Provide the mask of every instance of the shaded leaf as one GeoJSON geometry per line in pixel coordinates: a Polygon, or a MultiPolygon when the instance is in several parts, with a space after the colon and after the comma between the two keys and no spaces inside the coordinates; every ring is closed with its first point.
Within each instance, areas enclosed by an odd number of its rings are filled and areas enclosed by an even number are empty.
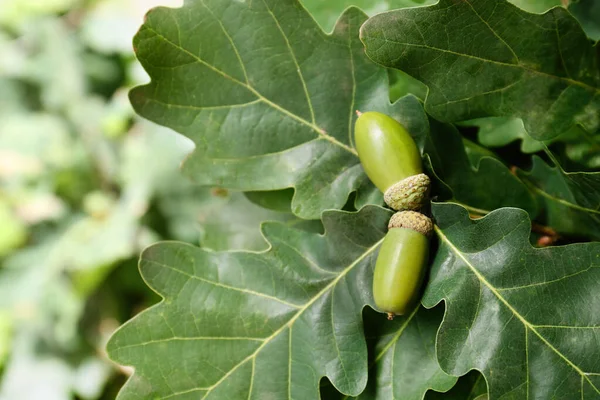
{"type": "Polygon", "coordinates": [[[502,147],[516,140],[521,140],[521,151],[525,153],[533,153],[541,151],[545,148],[544,142],[533,139],[526,131],[522,120],[518,118],[500,117],[489,117],[466,121],[460,124],[466,126],[474,126],[479,128],[478,133],[478,141],[485,146],[490,147],[502,147]]]}
{"type": "Polygon", "coordinates": [[[437,339],[437,354],[441,367],[450,374],[461,375],[472,369],[481,371],[489,385],[489,399],[560,398],[600,399],[600,363],[600,349],[597,345],[600,317],[596,311],[600,305],[598,295],[600,276],[600,243],[590,243],[535,249],[529,243],[530,221],[524,211],[516,209],[497,210],[476,221],[470,220],[467,211],[456,205],[435,203],[433,210],[440,245],[432,267],[430,279],[423,300],[424,306],[431,307],[444,300],[446,311],[437,339]]]}
{"type": "Polygon", "coordinates": [[[551,167],[538,157],[534,155],[532,169],[528,171],[519,171],[519,175],[527,182],[532,190],[537,196],[542,209],[541,217],[547,225],[562,233],[578,237],[585,237],[600,241],[600,173],[567,173],[558,166],[551,167]]]}
{"type": "MultiPolygon", "coordinates": [[[[301,0],[302,3],[325,31],[329,31],[333,29],[335,23],[346,8],[353,6],[361,8],[364,12],[370,16],[387,10],[426,5],[435,3],[435,0],[325,0],[301,0]]],[[[420,98],[425,99],[427,87],[417,80],[399,70],[388,70],[390,83],[390,101],[394,102],[400,98],[408,94],[413,94],[420,98]]]]}
{"type": "Polygon", "coordinates": [[[497,159],[501,161],[498,155],[497,155],[488,149],[482,146],[463,137],[462,140],[467,156],[469,159],[470,163],[473,167],[477,167],[483,158],[489,157],[497,159]]]}
{"type": "Polygon", "coordinates": [[[565,134],[563,139],[561,135],[561,143],[564,142],[564,151],[569,160],[571,160],[590,169],[600,169],[600,131],[595,134],[591,134],[579,127],[575,127],[565,134]]]}
{"type": "Polygon", "coordinates": [[[586,33],[591,39],[596,41],[600,40],[600,3],[595,0],[570,0],[569,3],[568,10],[578,19],[586,33]]]}
{"type": "Polygon", "coordinates": [[[203,248],[219,251],[224,250],[263,250],[267,248],[267,244],[260,231],[260,226],[263,221],[280,221],[291,226],[296,226],[310,223],[318,230],[321,221],[316,220],[306,221],[298,219],[290,212],[281,212],[269,210],[256,205],[246,199],[243,193],[230,192],[214,189],[189,185],[180,187],[178,193],[166,193],[159,198],[161,210],[168,220],[173,237],[194,244],[200,243],[203,248]]]}
{"type": "Polygon", "coordinates": [[[485,210],[491,210],[505,206],[513,206],[525,209],[533,216],[536,212],[536,205],[533,197],[527,188],[518,178],[511,174],[508,168],[496,159],[489,157],[480,158],[479,164],[472,168],[462,140],[454,125],[443,124],[428,117],[419,101],[414,96],[407,96],[397,103],[404,110],[398,119],[408,130],[415,140],[429,167],[428,175],[438,179],[438,185],[434,187],[433,195],[445,198],[451,198],[474,209],[485,210]],[[453,192],[450,196],[446,193],[449,188],[453,192]]]}
{"type": "Polygon", "coordinates": [[[244,194],[248,200],[264,208],[282,212],[291,212],[291,204],[294,193],[292,189],[285,189],[285,190],[265,192],[245,192],[244,194]]]}
{"type": "Polygon", "coordinates": [[[534,139],[527,133],[521,119],[505,117],[488,117],[463,122],[459,125],[478,127],[478,140],[486,147],[499,147],[507,145],[516,140],[521,140],[521,151],[525,153],[534,153],[543,150],[550,144],[558,143],[560,148],[564,148],[564,152],[568,159],[590,168],[600,168],[600,135],[592,135],[579,126],[574,126],[568,131],[550,140],[540,141],[534,139]]]}
{"type": "Polygon", "coordinates": [[[390,101],[394,102],[403,97],[409,94],[411,94],[421,99],[425,99],[427,94],[427,88],[424,84],[407,74],[401,71],[393,69],[388,70],[390,85],[390,101]]]}
{"type": "Polygon", "coordinates": [[[439,120],[451,122],[487,116],[511,116],[523,118],[526,130],[534,138],[540,140],[550,139],[566,131],[576,124],[580,124],[591,133],[600,128],[600,71],[597,52],[575,19],[564,8],[556,7],[542,15],[526,13],[504,0],[457,1],[453,0],[442,0],[433,6],[393,11],[373,17],[362,28],[361,37],[366,46],[368,56],[381,65],[400,69],[425,83],[429,88],[425,110],[439,120]]]}

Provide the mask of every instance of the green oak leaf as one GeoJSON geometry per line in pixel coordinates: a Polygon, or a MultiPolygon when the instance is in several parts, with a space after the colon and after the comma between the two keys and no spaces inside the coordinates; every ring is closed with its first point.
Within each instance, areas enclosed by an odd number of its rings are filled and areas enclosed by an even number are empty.
{"type": "Polygon", "coordinates": [[[436,349],[441,368],[453,375],[461,375],[472,369],[480,370],[487,380],[490,400],[503,398],[520,399],[600,399],[600,348],[597,344],[600,330],[600,299],[597,295],[600,285],[600,242],[536,249],[529,244],[530,222],[526,213],[518,209],[499,209],[478,220],[472,221],[465,209],[453,204],[436,204],[432,207],[439,247],[432,266],[430,279],[422,301],[427,308],[445,301],[446,312],[437,337],[436,349]]]}
{"type": "Polygon", "coordinates": [[[459,125],[478,127],[478,141],[483,145],[489,147],[500,147],[505,146],[516,140],[521,140],[520,150],[525,153],[535,153],[545,149],[544,143],[548,143],[551,141],[541,142],[530,137],[525,128],[522,120],[518,118],[502,117],[488,117],[484,118],[475,119],[463,122],[459,125]]]}
{"type": "Polygon", "coordinates": [[[333,211],[324,213],[325,236],[303,232],[275,223],[263,224],[263,232],[272,247],[264,253],[229,252],[215,253],[181,243],[161,243],[147,249],[142,256],[140,268],[146,282],[166,299],[121,327],[108,344],[109,355],[118,363],[135,366],[137,372],[121,392],[120,399],[157,397],[174,399],[203,398],[210,399],[257,398],[287,398],[318,399],[318,382],[326,375],[343,394],[358,395],[367,383],[367,350],[362,329],[361,313],[364,305],[372,303],[370,291],[374,258],[391,213],[379,207],[370,206],[357,213],[333,211]]]}
{"type": "Polygon", "coordinates": [[[520,150],[525,153],[535,153],[543,150],[550,144],[559,143],[568,159],[590,168],[600,168],[600,133],[592,135],[579,126],[574,126],[568,131],[550,140],[540,141],[533,139],[527,132],[521,119],[508,117],[488,117],[461,122],[461,126],[478,127],[478,141],[486,147],[503,147],[516,140],[521,140],[520,150]]]}
{"type": "MultiPolygon", "coordinates": [[[[358,7],[365,11],[369,16],[388,10],[434,4],[436,0],[326,0],[301,0],[302,3],[325,31],[329,31],[333,29],[335,23],[346,8],[353,6],[358,7]]],[[[424,84],[404,73],[400,71],[388,69],[390,85],[390,101],[394,102],[400,98],[408,94],[413,94],[421,98],[425,99],[427,87],[424,84]]]]}
{"type": "Polygon", "coordinates": [[[425,165],[429,169],[428,173],[438,184],[434,186],[433,195],[452,199],[476,211],[485,213],[497,208],[507,206],[512,206],[525,209],[534,217],[537,211],[535,199],[525,185],[500,161],[491,157],[481,157],[475,167],[471,166],[462,139],[454,126],[441,123],[427,116],[421,103],[413,96],[407,96],[398,101],[403,111],[397,118],[407,129],[412,135],[425,159],[425,165]],[[453,193],[449,197],[447,193],[448,189],[453,193]]]}
{"type": "Polygon", "coordinates": [[[181,9],[157,8],[149,12],[145,22],[134,40],[137,56],[152,79],[150,84],[136,88],[130,94],[132,104],[139,114],[157,123],[168,126],[192,139],[197,148],[184,165],[184,172],[200,184],[246,191],[265,191],[293,188],[295,192],[292,205],[295,214],[308,219],[317,219],[323,209],[342,208],[351,192],[360,189],[364,198],[377,191],[364,175],[351,141],[356,110],[377,110],[394,116],[400,110],[388,102],[388,72],[367,60],[358,36],[358,29],[367,17],[356,8],[349,9],[341,16],[332,35],[325,34],[301,5],[295,0],[271,0],[228,2],[213,0],[187,1],[181,9]]]}
{"type": "Polygon", "coordinates": [[[528,13],[503,0],[441,0],[436,5],[387,12],[371,18],[362,26],[361,35],[369,57],[383,66],[399,69],[420,80],[429,87],[426,103],[426,111],[439,120],[452,122],[488,116],[510,116],[522,118],[526,129],[534,139],[547,140],[559,135],[578,123],[591,133],[600,128],[600,82],[599,53],[587,37],[579,24],[564,8],[556,7],[542,15],[528,13]]]}
{"type": "Polygon", "coordinates": [[[591,39],[596,41],[600,40],[600,3],[596,0],[569,0],[568,10],[574,15],[581,24],[586,33],[591,39]]]}
{"type": "Polygon", "coordinates": [[[136,371],[120,394],[119,399],[158,398],[181,399],[195,398],[216,399],[319,399],[319,381],[325,376],[343,394],[358,396],[367,384],[368,371],[367,343],[372,361],[371,373],[389,383],[376,389],[381,391],[377,398],[384,398],[391,389],[389,379],[394,376],[394,387],[403,390],[410,389],[411,399],[421,399],[428,389],[448,390],[457,379],[442,372],[435,358],[435,337],[441,318],[441,309],[429,310],[423,309],[390,322],[381,314],[368,309],[362,314],[366,305],[373,307],[371,288],[374,262],[391,213],[377,206],[369,206],[356,213],[329,210],[323,214],[324,235],[301,231],[276,222],[263,224],[263,232],[271,247],[263,252],[211,252],[184,243],[170,242],[155,244],[142,254],[140,268],[145,281],[165,299],[161,303],[143,312],[120,328],[110,340],[108,350],[110,357],[121,364],[134,366],[136,371]]]}
{"type": "Polygon", "coordinates": [[[564,151],[569,160],[572,160],[579,164],[584,166],[587,168],[596,170],[600,169],[600,131],[594,135],[588,133],[584,130],[576,126],[576,129],[572,129],[568,138],[569,140],[564,140],[564,151]]]}
{"type": "MultiPolygon", "coordinates": [[[[190,399],[319,399],[319,382],[326,377],[341,393],[357,397],[367,384],[368,368],[367,346],[361,316],[366,305],[373,307],[371,290],[374,261],[391,213],[377,206],[369,206],[356,213],[330,211],[323,213],[324,235],[301,231],[276,222],[263,224],[263,232],[271,247],[265,252],[211,252],[184,243],[170,242],[155,244],[143,253],[140,264],[141,273],[148,285],[165,298],[162,302],[141,313],[118,330],[107,345],[110,357],[121,364],[134,366],[136,372],[120,393],[119,400],[146,398],[190,399]]],[[[429,388],[446,390],[457,380],[443,373],[435,361],[434,338],[441,318],[440,310],[421,310],[416,313],[389,323],[383,314],[365,310],[369,342],[379,355],[374,372],[394,359],[411,362],[420,372],[411,385],[415,398],[421,398],[429,388]],[[407,353],[396,350],[396,345],[413,349],[407,353]]],[[[394,374],[405,373],[407,365],[401,363],[393,369],[394,374]]]]}
{"type": "Polygon", "coordinates": [[[600,240],[600,172],[596,173],[579,172],[575,173],[567,173],[559,166],[551,167],[540,158],[534,155],[532,169],[528,171],[518,171],[519,175],[536,195],[541,206],[541,217],[544,222],[559,232],[575,236],[591,238],[595,240],[600,240]]]}

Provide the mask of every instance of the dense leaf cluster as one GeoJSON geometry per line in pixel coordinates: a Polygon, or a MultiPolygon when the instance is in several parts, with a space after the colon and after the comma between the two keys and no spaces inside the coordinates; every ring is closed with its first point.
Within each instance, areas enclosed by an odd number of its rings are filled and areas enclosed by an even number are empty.
{"type": "MultiPolygon", "coordinates": [[[[544,0],[527,9],[527,2],[498,0],[382,1],[367,5],[369,14],[394,9],[369,17],[352,3],[284,0],[188,0],[182,8],[156,8],[149,12],[134,41],[135,52],[151,81],[130,91],[130,100],[139,115],[187,136],[196,146],[183,165],[183,171],[195,184],[248,192],[224,212],[210,211],[208,227],[240,226],[204,236],[200,247],[180,242],[158,242],[141,253],[140,270],[145,282],[164,299],[123,325],[107,344],[111,359],[136,369],[118,398],[221,399],[423,399],[525,398],[600,399],[600,297],[600,243],[600,181],[598,154],[600,134],[600,61],[597,40],[598,8],[583,0],[566,7],[544,0]],[[374,262],[391,212],[382,207],[382,197],[363,173],[353,145],[355,110],[386,112],[401,122],[414,137],[433,185],[431,213],[436,225],[430,273],[421,303],[411,313],[390,323],[374,311],[371,287],[374,262]],[[264,222],[261,227],[262,236],[239,234],[249,223],[277,218],[283,222],[264,222]],[[231,251],[243,247],[262,251],[231,251]],[[521,148],[510,143],[521,139],[521,148]]],[[[148,150],[146,165],[165,170],[165,149],[148,150]]]]}

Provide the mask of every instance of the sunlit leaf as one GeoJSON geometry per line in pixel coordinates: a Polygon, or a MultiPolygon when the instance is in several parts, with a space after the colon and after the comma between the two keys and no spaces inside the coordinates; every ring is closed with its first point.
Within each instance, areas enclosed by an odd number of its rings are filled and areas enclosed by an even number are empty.
{"type": "Polygon", "coordinates": [[[600,395],[600,349],[597,345],[600,317],[596,311],[599,306],[600,242],[536,249],[529,244],[530,222],[525,212],[517,209],[500,209],[477,221],[470,220],[466,210],[451,204],[435,204],[433,210],[440,246],[433,263],[430,280],[422,302],[429,308],[444,300],[446,312],[438,334],[436,347],[439,363],[446,373],[461,375],[472,369],[480,370],[489,384],[489,399],[510,398],[570,398],[597,399],[600,395]]]}

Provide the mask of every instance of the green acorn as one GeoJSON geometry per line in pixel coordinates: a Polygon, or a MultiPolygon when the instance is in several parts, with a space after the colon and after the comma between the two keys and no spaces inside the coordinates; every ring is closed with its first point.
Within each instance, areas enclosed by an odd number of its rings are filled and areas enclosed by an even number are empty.
{"type": "Polygon", "coordinates": [[[418,297],[427,266],[429,249],[429,237],[433,229],[433,224],[431,219],[417,212],[411,211],[403,211],[393,215],[389,222],[388,231],[381,246],[374,271],[373,294],[376,306],[379,310],[388,314],[388,319],[393,319],[394,315],[402,315],[411,310],[419,299],[418,297]]]}
{"type": "Polygon", "coordinates": [[[430,178],[423,174],[421,158],[415,142],[403,126],[392,118],[384,114],[376,112],[360,113],[355,126],[355,144],[362,166],[370,180],[384,193],[384,199],[389,206],[396,210],[420,210],[427,200],[430,183],[430,178]]]}

